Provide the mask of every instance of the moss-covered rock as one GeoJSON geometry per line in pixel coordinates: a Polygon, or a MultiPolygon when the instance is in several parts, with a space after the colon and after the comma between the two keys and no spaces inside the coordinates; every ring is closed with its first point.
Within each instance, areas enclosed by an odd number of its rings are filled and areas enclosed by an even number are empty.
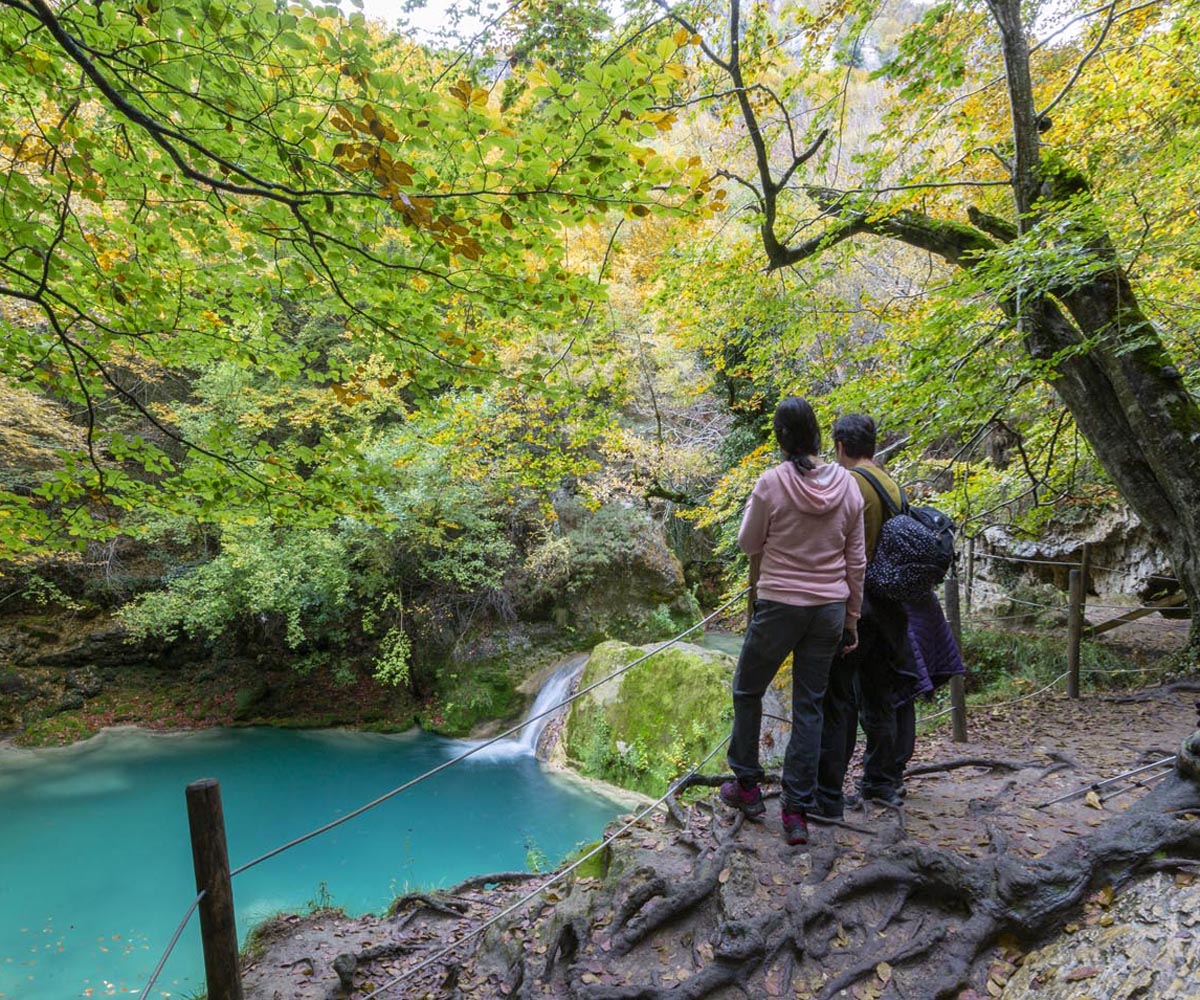
{"type": "MultiPolygon", "coordinates": [[[[574,702],[564,726],[563,742],[569,762],[584,774],[630,789],[656,795],[664,791],[668,782],[703,758],[728,731],[731,715],[730,682],[735,661],[729,655],[682,642],[656,654],[574,702]]],[[[646,654],[650,648],[609,641],[595,647],[578,685],[582,689],[646,654]]]]}
{"type": "Polygon", "coordinates": [[[686,582],[680,561],[668,546],[662,526],[641,509],[613,503],[592,511],[569,502],[559,512],[561,530],[531,551],[523,568],[511,578],[518,613],[531,619],[546,617],[583,646],[610,637],[636,642],[669,638],[700,619],[699,605],[686,582]]]}

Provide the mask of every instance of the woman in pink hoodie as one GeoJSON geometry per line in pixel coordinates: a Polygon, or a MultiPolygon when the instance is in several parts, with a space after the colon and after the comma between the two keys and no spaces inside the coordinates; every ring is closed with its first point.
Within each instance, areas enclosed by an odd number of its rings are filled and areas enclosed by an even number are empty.
{"type": "Polygon", "coordinates": [[[807,842],[807,812],[815,807],[816,778],[822,727],[822,701],[834,655],[840,646],[847,651],[857,645],[857,623],[861,607],[865,558],[862,494],[846,470],[834,463],[819,463],[820,431],[812,408],[803,398],[791,397],[780,402],[774,417],[774,434],[786,460],[761,475],[748,502],[739,534],[739,545],[751,558],[751,580],[757,579],[753,616],[747,631],[733,681],[734,724],[727,758],[736,780],[721,785],[720,799],[753,818],[766,812],[759,785],[765,773],[758,760],[763,694],[789,653],[793,654],[792,725],[782,773],[782,816],[784,836],[790,845],[807,842]]]}

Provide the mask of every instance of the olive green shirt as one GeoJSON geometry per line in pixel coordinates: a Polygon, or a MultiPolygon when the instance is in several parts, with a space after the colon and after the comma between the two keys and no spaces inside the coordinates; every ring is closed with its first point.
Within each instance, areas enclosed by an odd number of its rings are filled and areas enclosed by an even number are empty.
{"type": "MultiPolygon", "coordinates": [[[[861,476],[853,476],[858,485],[865,503],[863,516],[864,520],[865,548],[868,561],[873,556],[885,515],[885,507],[878,493],[871,483],[861,476]]],[[[901,489],[888,473],[872,462],[864,462],[868,472],[878,480],[898,507],[901,505],[901,489]]]]}

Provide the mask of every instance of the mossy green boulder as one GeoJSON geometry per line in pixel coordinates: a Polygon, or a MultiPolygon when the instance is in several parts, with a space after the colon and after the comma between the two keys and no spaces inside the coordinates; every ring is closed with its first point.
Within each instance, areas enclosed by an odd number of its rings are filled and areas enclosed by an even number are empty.
{"type": "MultiPolygon", "coordinates": [[[[670,781],[702,760],[728,734],[731,717],[730,683],[735,661],[727,654],[680,642],[652,656],[574,702],[565,723],[563,745],[570,763],[582,773],[626,788],[656,796],[662,794],[670,781]]],[[[641,657],[654,648],[609,641],[595,647],[579,683],[580,690],[641,657]]]]}

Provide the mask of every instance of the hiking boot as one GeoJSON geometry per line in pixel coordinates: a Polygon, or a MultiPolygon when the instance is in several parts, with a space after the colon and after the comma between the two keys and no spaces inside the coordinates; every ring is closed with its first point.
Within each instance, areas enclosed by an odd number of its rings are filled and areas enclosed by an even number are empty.
{"type": "Polygon", "coordinates": [[[808,828],[806,814],[803,810],[791,811],[783,805],[781,815],[784,838],[788,845],[798,845],[807,843],[808,837],[808,828]]]}
{"type": "Polygon", "coordinates": [[[719,795],[722,802],[731,807],[739,810],[748,818],[755,818],[764,814],[765,808],[761,792],[757,784],[745,789],[737,780],[725,782],[720,786],[719,795]]]}
{"type": "Polygon", "coordinates": [[[898,808],[904,805],[903,798],[892,788],[878,788],[880,789],[864,790],[863,797],[864,801],[889,806],[894,808],[898,808]]]}
{"type": "Polygon", "coordinates": [[[838,820],[842,820],[844,816],[844,811],[843,807],[840,803],[836,804],[828,800],[818,799],[815,808],[809,812],[811,814],[825,819],[838,820]]]}

